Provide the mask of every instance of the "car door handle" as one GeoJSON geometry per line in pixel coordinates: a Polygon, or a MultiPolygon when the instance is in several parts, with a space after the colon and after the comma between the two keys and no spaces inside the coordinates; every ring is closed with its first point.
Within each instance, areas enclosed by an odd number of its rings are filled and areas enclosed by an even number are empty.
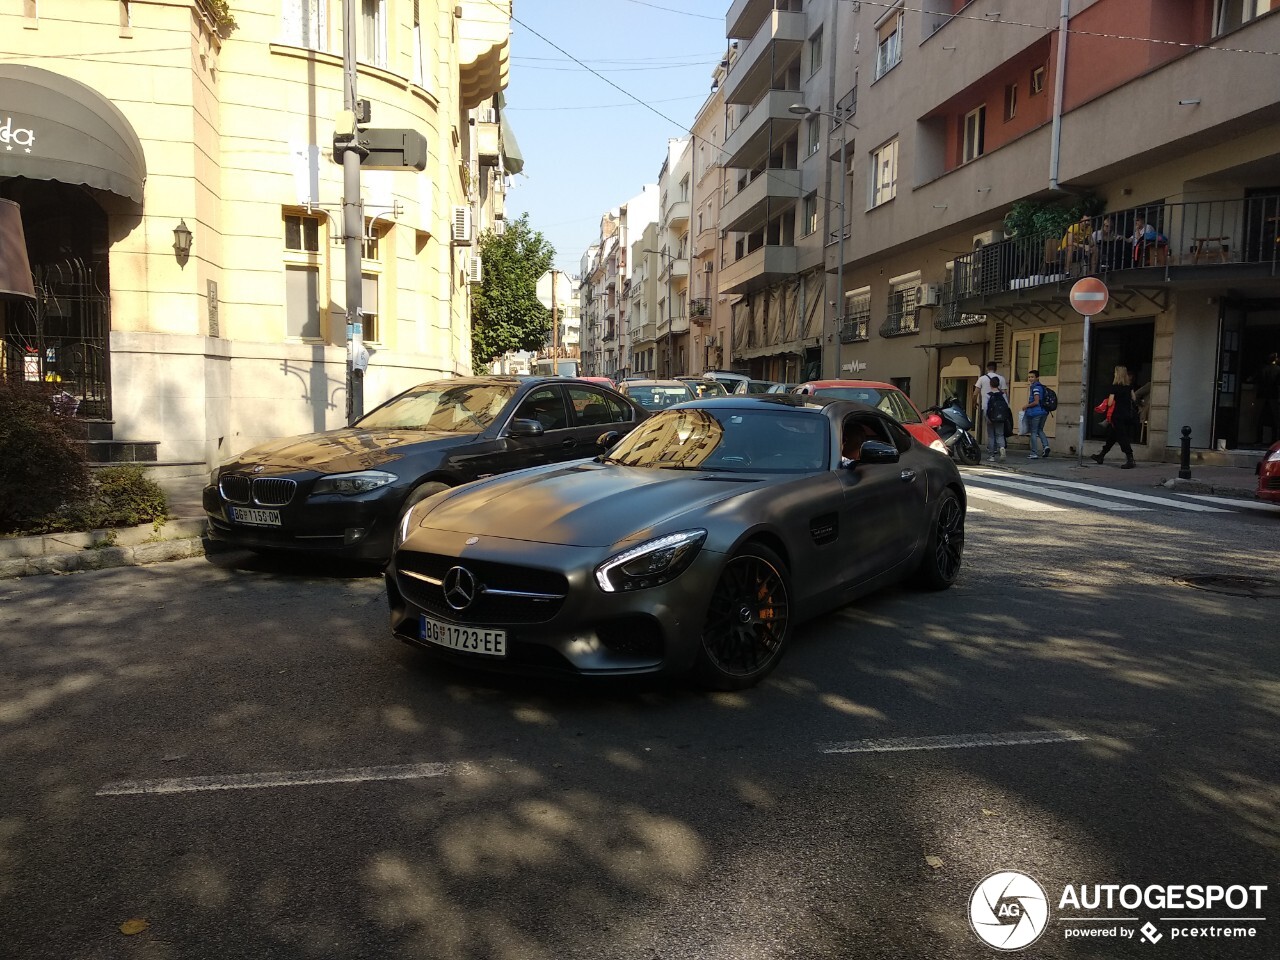
{"type": "Polygon", "coordinates": [[[572,438],[563,440],[561,445],[563,448],[568,449],[576,446],[577,441],[572,438]]]}
{"type": "Polygon", "coordinates": [[[900,479],[905,482],[912,482],[916,477],[916,471],[908,469],[906,470],[902,470],[900,474],[900,479]]]}

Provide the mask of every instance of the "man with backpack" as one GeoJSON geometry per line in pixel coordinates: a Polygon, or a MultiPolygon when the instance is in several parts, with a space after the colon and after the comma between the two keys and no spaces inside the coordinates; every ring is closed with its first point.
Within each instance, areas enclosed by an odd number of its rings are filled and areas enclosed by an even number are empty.
{"type": "MultiPolygon", "coordinates": [[[[1047,397],[1050,392],[1039,380],[1038,370],[1030,370],[1028,374],[1029,392],[1028,402],[1023,409],[1026,419],[1030,450],[1028,459],[1049,458],[1049,446],[1043,428],[1049,412],[1047,397]],[[1036,448],[1037,437],[1042,451],[1037,455],[1036,448]]],[[[1054,398],[1056,408],[1056,394],[1054,398]]]]}
{"type": "Polygon", "coordinates": [[[988,462],[1004,461],[1006,453],[1006,439],[1012,428],[1012,413],[1006,397],[1008,385],[1004,377],[997,373],[996,361],[988,361],[986,374],[978,379],[974,388],[975,398],[985,417],[988,443],[988,462]]]}

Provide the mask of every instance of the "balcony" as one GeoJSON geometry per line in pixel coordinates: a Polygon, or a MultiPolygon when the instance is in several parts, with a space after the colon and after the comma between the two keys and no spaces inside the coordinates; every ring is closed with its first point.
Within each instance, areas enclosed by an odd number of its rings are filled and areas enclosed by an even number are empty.
{"type": "Polygon", "coordinates": [[[689,263],[688,259],[684,257],[666,260],[659,274],[659,279],[665,281],[669,279],[687,279],[689,272],[689,263]]]}
{"type": "Polygon", "coordinates": [[[772,285],[784,279],[795,276],[797,270],[798,252],[795,246],[762,246],[721,269],[719,277],[719,294],[743,294],[772,285]]]}
{"type": "Polygon", "coordinates": [[[765,171],[749,183],[721,207],[720,227],[727,231],[745,232],[764,223],[768,215],[779,211],[785,205],[774,201],[796,201],[801,197],[800,170],[777,169],[765,171]]]}
{"type": "Polygon", "coordinates": [[[1061,236],[1016,238],[985,246],[953,261],[953,281],[940,311],[944,318],[987,315],[1003,320],[1032,308],[1050,312],[1061,319],[1076,316],[1066,301],[1069,288],[1079,276],[1096,275],[1104,280],[1118,301],[1130,301],[1142,297],[1167,304],[1168,290],[1229,287],[1258,297],[1280,295],[1280,194],[1237,199],[1149,205],[1108,212],[1091,220],[1088,236],[1099,235],[1104,221],[1111,221],[1113,238],[1091,243],[1070,256],[1061,247],[1061,236]],[[1141,216],[1156,231],[1156,239],[1133,243],[1134,221],[1141,216]]]}
{"type": "Polygon", "coordinates": [[[722,87],[725,103],[750,105],[759,101],[770,88],[775,74],[785,63],[798,57],[806,39],[805,14],[796,12],[772,10],[764,19],[751,40],[739,48],[738,56],[729,69],[722,87]]]}
{"type": "Polygon", "coordinates": [[[497,122],[480,121],[475,124],[476,136],[476,148],[479,166],[497,166],[500,160],[499,127],[497,122]]]}
{"type": "Polygon", "coordinates": [[[690,215],[690,201],[686,199],[674,201],[668,205],[666,213],[666,221],[668,226],[674,228],[682,228],[687,226],[690,215]]]}
{"type": "Polygon", "coordinates": [[[797,129],[802,118],[789,112],[789,106],[803,101],[803,94],[799,91],[771,90],[754,106],[725,141],[723,166],[730,168],[752,169],[762,164],[772,149],[797,129]]]}
{"type": "Polygon", "coordinates": [[[714,226],[708,226],[698,231],[694,237],[693,252],[694,257],[707,257],[713,254],[717,248],[718,229],[714,226]]]}
{"type": "Polygon", "coordinates": [[[731,5],[726,16],[726,37],[735,38],[743,38],[753,36],[761,24],[770,13],[773,6],[773,0],[736,0],[731,5]]]}
{"type": "Polygon", "coordinates": [[[693,298],[689,300],[689,313],[691,321],[696,325],[702,326],[710,322],[711,318],[712,302],[710,298],[693,298]]]}

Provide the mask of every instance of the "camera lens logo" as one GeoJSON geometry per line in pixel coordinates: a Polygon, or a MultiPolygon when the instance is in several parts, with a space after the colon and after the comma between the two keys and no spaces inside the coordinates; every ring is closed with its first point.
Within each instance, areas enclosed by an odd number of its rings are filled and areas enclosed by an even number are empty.
{"type": "Polygon", "coordinates": [[[1042,886],[1029,876],[1015,871],[1002,871],[990,875],[976,886],[970,898],[969,911],[970,924],[976,935],[985,943],[999,950],[1012,951],[1023,949],[1038,940],[1047,927],[1049,916],[1048,900],[1042,886]]]}

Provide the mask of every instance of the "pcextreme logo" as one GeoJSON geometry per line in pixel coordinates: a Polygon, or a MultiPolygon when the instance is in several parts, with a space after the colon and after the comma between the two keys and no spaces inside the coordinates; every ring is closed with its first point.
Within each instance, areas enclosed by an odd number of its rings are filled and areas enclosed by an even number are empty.
{"type": "MultiPolygon", "coordinates": [[[[1215,884],[1145,884],[1112,882],[1092,884],[1066,884],[1056,899],[1057,924],[1063,939],[1095,939],[1136,940],[1147,945],[1184,940],[1247,940],[1256,938],[1265,916],[1263,903],[1267,885],[1215,884]],[[1137,915],[1148,910],[1152,916],[1137,915]]],[[[1041,883],[1025,873],[1005,870],[991,874],[976,886],[969,900],[969,922],[975,934],[987,945],[1002,951],[1016,951],[1032,945],[1045,934],[1050,924],[1050,899],[1041,883]]]]}

